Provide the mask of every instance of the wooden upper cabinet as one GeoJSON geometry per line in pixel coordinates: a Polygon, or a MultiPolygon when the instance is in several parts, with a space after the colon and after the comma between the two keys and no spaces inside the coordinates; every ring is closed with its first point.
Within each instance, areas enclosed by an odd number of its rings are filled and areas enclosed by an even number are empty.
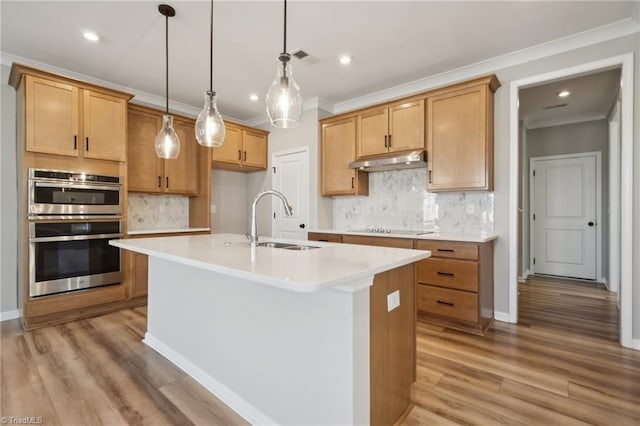
{"type": "Polygon", "coordinates": [[[224,144],[220,147],[212,148],[212,160],[215,162],[221,162],[242,165],[242,129],[229,123],[225,123],[225,137],[224,144]]]}
{"type": "Polygon", "coordinates": [[[136,110],[130,108],[128,112],[128,191],[152,193],[157,192],[163,192],[163,184],[162,180],[163,170],[163,160],[157,157],[155,150],[155,138],[162,124],[161,119],[159,115],[136,110]]]}
{"type": "Polygon", "coordinates": [[[360,134],[358,146],[358,157],[362,157],[386,153],[388,152],[388,145],[387,141],[388,137],[389,121],[388,108],[379,108],[367,111],[359,115],[358,119],[360,124],[360,134]]]}
{"type": "Polygon", "coordinates": [[[390,152],[394,152],[405,151],[415,149],[425,149],[425,114],[424,99],[419,101],[407,102],[394,105],[389,108],[389,137],[388,144],[390,152]]]}
{"type": "Polygon", "coordinates": [[[496,78],[492,75],[473,84],[466,84],[436,93],[427,99],[428,122],[427,141],[428,163],[427,189],[434,192],[445,191],[493,190],[493,94],[499,85],[496,78]]]}
{"type": "Polygon", "coordinates": [[[322,195],[326,196],[335,195],[368,195],[368,174],[348,168],[349,164],[355,160],[356,134],[357,136],[356,123],[357,119],[355,116],[333,121],[322,123],[322,167],[321,171],[322,189],[322,195]]]}
{"type": "Polygon", "coordinates": [[[25,102],[26,112],[26,123],[25,134],[27,151],[68,156],[77,156],[80,133],[78,119],[79,89],[73,85],[26,75],[25,81],[26,98],[25,102]]]}
{"type": "Polygon", "coordinates": [[[174,120],[174,128],[181,143],[180,152],[177,159],[170,159],[164,160],[164,176],[165,192],[193,195],[198,193],[198,165],[197,156],[199,146],[195,137],[195,123],[191,121],[174,120]]]}
{"type": "Polygon", "coordinates": [[[158,158],[155,149],[155,137],[162,127],[162,118],[163,112],[135,105],[130,105],[128,111],[128,190],[132,192],[180,194],[185,195],[198,195],[201,169],[199,155],[208,155],[207,148],[199,146],[195,137],[195,122],[187,118],[174,116],[174,128],[180,141],[180,152],[177,159],[164,159],[158,158]]]}
{"type": "Polygon", "coordinates": [[[267,165],[267,134],[250,131],[245,129],[243,132],[243,164],[246,166],[258,168],[262,169],[266,169],[267,165]]]}
{"type": "Polygon", "coordinates": [[[405,151],[415,149],[424,149],[425,143],[425,124],[424,99],[413,101],[403,102],[380,108],[375,108],[363,111],[358,115],[358,119],[360,131],[357,146],[357,154],[358,158],[373,156],[392,152],[405,151]]]}
{"type": "Polygon", "coordinates": [[[127,101],[122,98],[87,90],[83,90],[84,150],[84,157],[89,158],[117,161],[126,161],[127,101]]]}
{"type": "Polygon", "coordinates": [[[30,152],[122,162],[126,161],[127,129],[127,102],[131,95],[99,87],[14,64],[10,77],[10,83],[17,89],[22,82],[24,86],[25,138],[25,149],[30,152]]]}
{"type": "Polygon", "coordinates": [[[223,146],[212,149],[212,167],[216,168],[237,171],[250,172],[266,170],[268,162],[267,158],[268,148],[268,133],[262,130],[249,128],[235,123],[225,122],[226,131],[225,140],[223,146]]]}

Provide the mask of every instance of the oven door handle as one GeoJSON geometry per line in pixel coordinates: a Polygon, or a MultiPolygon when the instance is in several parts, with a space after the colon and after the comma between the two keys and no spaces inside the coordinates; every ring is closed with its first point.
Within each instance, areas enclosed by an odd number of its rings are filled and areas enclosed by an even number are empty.
{"type": "Polygon", "coordinates": [[[111,234],[100,234],[78,235],[55,236],[51,237],[33,237],[29,238],[29,242],[33,243],[46,242],[72,241],[87,240],[100,239],[121,238],[123,234],[121,233],[115,233],[111,234]]]}
{"type": "Polygon", "coordinates": [[[116,191],[120,191],[120,184],[111,186],[105,185],[95,185],[79,184],[55,183],[39,182],[35,182],[35,187],[54,188],[82,189],[97,190],[116,191]]]}

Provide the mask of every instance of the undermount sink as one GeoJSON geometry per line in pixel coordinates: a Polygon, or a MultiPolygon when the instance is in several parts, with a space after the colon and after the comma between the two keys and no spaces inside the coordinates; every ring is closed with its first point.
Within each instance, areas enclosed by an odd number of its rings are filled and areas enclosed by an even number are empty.
{"type": "Polygon", "coordinates": [[[281,248],[291,250],[307,250],[319,248],[320,247],[313,246],[299,245],[283,243],[273,242],[264,242],[256,244],[261,247],[276,248],[281,248]]]}
{"type": "Polygon", "coordinates": [[[307,250],[316,249],[320,247],[313,246],[297,245],[293,245],[295,246],[285,247],[285,249],[292,250],[307,250]]]}
{"type": "Polygon", "coordinates": [[[262,247],[277,248],[286,248],[293,247],[296,245],[283,243],[273,242],[261,242],[263,243],[258,243],[257,245],[262,247]]]}

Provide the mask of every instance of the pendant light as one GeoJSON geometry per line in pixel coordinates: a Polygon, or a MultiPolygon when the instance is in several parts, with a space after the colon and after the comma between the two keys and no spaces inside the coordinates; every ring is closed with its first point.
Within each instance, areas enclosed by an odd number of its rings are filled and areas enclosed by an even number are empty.
{"type": "Polygon", "coordinates": [[[159,12],[166,18],[165,45],[166,53],[166,111],[163,117],[163,124],[162,128],[155,138],[155,148],[157,156],[164,159],[177,159],[180,151],[180,141],[173,127],[173,118],[169,113],[169,92],[168,94],[169,81],[168,68],[169,70],[168,47],[168,18],[175,16],[175,11],[173,7],[165,4],[158,5],[159,12]]]}
{"type": "Polygon", "coordinates": [[[299,87],[293,78],[292,72],[292,68],[290,63],[291,55],[287,53],[286,47],[287,35],[287,1],[284,0],[284,41],[283,52],[279,54],[278,59],[277,75],[269,89],[266,98],[266,110],[272,125],[281,128],[290,128],[297,127],[299,123],[302,110],[302,99],[299,87]]]}
{"type": "Polygon", "coordinates": [[[213,0],[211,0],[210,23],[210,85],[209,90],[204,93],[204,107],[197,117],[195,128],[196,139],[200,145],[208,147],[219,147],[223,145],[225,136],[225,126],[222,117],[217,108],[216,101],[216,93],[213,89],[213,0]]]}

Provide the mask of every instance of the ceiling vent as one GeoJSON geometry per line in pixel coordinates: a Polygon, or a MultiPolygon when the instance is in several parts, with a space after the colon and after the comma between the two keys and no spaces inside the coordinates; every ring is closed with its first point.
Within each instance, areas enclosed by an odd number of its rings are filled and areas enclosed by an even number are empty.
{"type": "Polygon", "coordinates": [[[302,49],[300,49],[293,52],[292,55],[293,56],[298,59],[301,60],[302,60],[310,55],[302,49]]]}
{"type": "Polygon", "coordinates": [[[320,61],[317,57],[316,57],[301,49],[296,49],[298,50],[293,51],[292,56],[300,61],[300,63],[308,65],[312,65],[320,61]]]}
{"type": "Polygon", "coordinates": [[[562,104],[551,105],[543,107],[544,110],[554,109],[556,108],[560,108],[568,106],[567,102],[562,104]]]}

